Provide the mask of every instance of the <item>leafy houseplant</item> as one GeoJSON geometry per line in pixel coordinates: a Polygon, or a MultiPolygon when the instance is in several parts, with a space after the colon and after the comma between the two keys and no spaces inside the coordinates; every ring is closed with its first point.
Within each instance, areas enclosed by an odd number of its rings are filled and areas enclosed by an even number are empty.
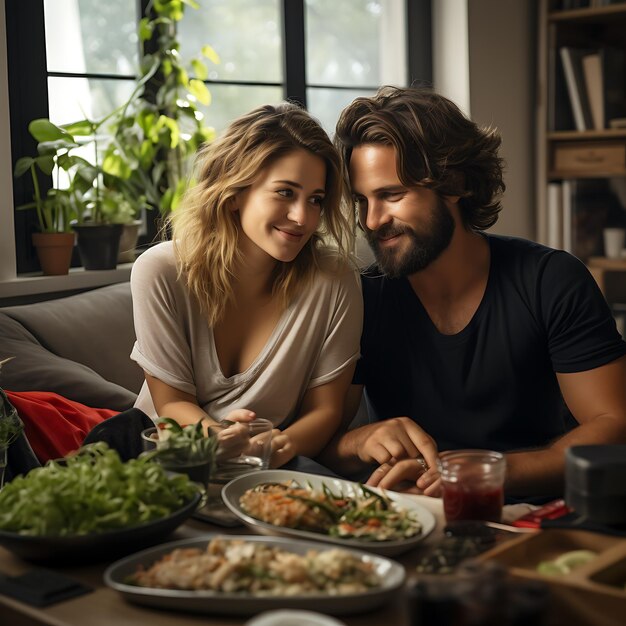
{"type": "Polygon", "coordinates": [[[39,232],[33,233],[32,237],[44,275],[61,275],[68,274],[74,242],[74,234],[70,225],[76,214],[76,203],[71,189],[60,189],[58,178],[61,170],[67,171],[73,168],[75,158],[69,152],[78,145],[68,133],[44,119],[32,120],[29,126],[29,132],[38,143],[38,154],[34,157],[23,157],[17,161],[14,172],[16,178],[30,172],[33,185],[33,201],[17,208],[21,210],[36,208],[39,232]],[[38,170],[49,176],[57,166],[57,185],[47,191],[46,197],[42,197],[38,176],[38,170]]]}
{"type": "MultiPolygon", "coordinates": [[[[214,130],[206,126],[197,104],[210,105],[211,96],[203,81],[208,75],[207,65],[199,58],[193,59],[187,69],[181,61],[176,29],[178,22],[183,18],[185,7],[199,8],[195,0],[155,0],[148,5],[148,15],[139,22],[139,38],[143,48],[139,80],[129,99],[118,108],[99,120],[84,119],[57,127],[46,119],[35,120],[28,126],[38,143],[38,156],[21,158],[16,165],[16,176],[36,167],[49,176],[57,165],[57,179],[44,200],[40,197],[38,181],[34,177],[35,201],[20,208],[37,208],[42,232],[60,223],[65,231],[76,230],[81,258],[86,269],[109,269],[116,266],[119,253],[110,251],[102,264],[89,258],[94,246],[98,246],[97,230],[117,231],[113,238],[118,243],[122,224],[134,223],[145,209],[152,209],[163,215],[176,208],[185,190],[189,159],[203,142],[214,138],[214,130]],[[93,144],[95,157],[93,164],[74,153],[77,147],[93,144]],[[60,169],[67,173],[68,187],[61,190],[58,178],[60,169]],[[49,221],[46,214],[53,209],[63,216],[49,221]]],[[[200,55],[214,63],[220,62],[212,47],[205,45],[200,55]]]]}
{"type": "MultiPolygon", "coordinates": [[[[33,183],[34,201],[17,208],[22,209],[36,208],[40,232],[33,235],[35,246],[44,233],[47,240],[51,233],[62,233],[68,244],[64,272],[48,272],[43,262],[44,273],[67,273],[74,241],[74,230],[88,223],[96,225],[119,224],[132,218],[130,212],[120,220],[120,209],[124,204],[121,199],[107,196],[104,180],[104,174],[98,160],[97,144],[100,127],[107,119],[97,122],[86,120],[58,127],[47,119],[33,120],[29,125],[29,131],[37,142],[37,157],[22,157],[16,164],[15,175],[20,176],[30,171],[33,183]],[[56,182],[48,191],[44,199],[41,194],[37,170],[47,175],[52,175],[56,168],[56,182]],[[95,165],[76,153],[77,148],[94,143],[96,155],[95,165]],[[61,187],[61,172],[65,173],[67,186],[61,187]]],[[[85,269],[106,269],[116,266],[109,261],[106,267],[95,266],[86,260],[79,236],[79,248],[85,269]]],[[[112,233],[116,246],[121,233],[121,225],[116,225],[112,233]]],[[[116,263],[117,249],[115,251],[112,261],[116,263]]]]}
{"type": "Polygon", "coordinates": [[[197,10],[198,4],[193,0],[155,0],[150,6],[150,17],[142,18],[139,28],[139,37],[142,47],[139,87],[124,106],[112,117],[110,127],[113,137],[104,154],[103,168],[106,173],[114,176],[117,187],[133,204],[151,207],[164,216],[176,208],[185,190],[189,160],[201,144],[214,138],[215,130],[206,126],[203,115],[198,108],[198,103],[209,106],[212,96],[203,81],[208,77],[208,69],[202,57],[216,64],[221,60],[209,44],[202,47],[200,56],[191,60],[189,67],[185,67],[180,56],[180,43],[177,37],[177,24],[184,16],[185,4],[197,10]]]}
{"type": "MultiPolygon", "coordinates": [[[[210,104],[210,94],[203,81],[208,75],[208,69],[200,58],[192,59],[189,70],[181,63],[175,25],[183,18],[185,4],[194,8],[199,6],[192,0],[156,0],[149,6],[150,16],[140,21],[139,37],[144,48],[138,83],[128,101],[100,120],[84,119],[58,127],[46,119],[33,120],[28,128],[38,143],[37,157],[24,157],[17,162],[14,175],[21,176],[30,170],[33,179],[34,201],[19,208],[36,208],[41,233],[63,232],[69,246],[64,270],[56,273],[67,273],[73,243],[72,228],[78,233],[78,245],[84,269],[109,269],[115,267],[119,258],[125,261],[133,261],[138,223],[137,219],[145,208],[155,209],[163,215],[175,209],[185,190],[189,159],[202,143],[213,138],[215,130],[207,127],[196,103],[210,104]],[[50,176],[56,167],[56,182],[42,199],[36,169],[50,176]],[[91,163],[75,153],[76,149],[87,144],[94,145],[95,162],[91,163]],[[118,251],[121,233],[132,229],[135,236],[118,251]],[[58,178],[62,169],[67,174],[68,186],[62,189],[58,178]],[[94,250],[105,257],[93,258],[94,250]],[[107,240],[100,239],[103,232],[107,240]]],[[[207,45],[200,51],[206,59],[219,64],[217,54],[207,45]]]]}

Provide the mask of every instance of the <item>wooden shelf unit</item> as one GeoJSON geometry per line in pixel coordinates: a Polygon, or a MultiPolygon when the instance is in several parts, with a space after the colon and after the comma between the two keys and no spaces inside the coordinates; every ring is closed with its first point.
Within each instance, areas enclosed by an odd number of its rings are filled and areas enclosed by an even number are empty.
{"type": "MultiPolygon", "coordinates": [[[[537,155],[537,240],[548,245],[554,238],[548,230],[569,217],[571,226],[573,213],[560,208],[557,216],[561,221],[554,221],[554,207],[549,205],[549,184],[594,179],[626,178],[626,127],[576,130],[565,77],[561,68],[561,48],[582,49],[591,53],[604,48],[617,48],[626,51],[626,1],[599,7],[591,0],[588,7],[562,11],[563,3],[558,0],[540,0],[538,32],[539,42],[538,58],[537,155]]],[[[615,290],[615,284],[623,283],[626,297],[626,259],[603,259],[594,256],[584,259],[609,300],[616,297],[620,298],[621,287],[615,290]],[[609,282],[614,293],[606,293],[609,282]]],[[[563,239],[574,227],[560,231],[563,239]]],[[[560,188],[565,192],[566,184],[560,188]]]]}

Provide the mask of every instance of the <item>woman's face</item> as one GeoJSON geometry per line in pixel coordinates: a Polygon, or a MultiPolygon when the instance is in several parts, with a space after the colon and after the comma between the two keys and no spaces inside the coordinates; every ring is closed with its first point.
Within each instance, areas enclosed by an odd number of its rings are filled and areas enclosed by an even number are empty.
{"type": "Polygon", "coordinates": [[[236,208],[240,217],[240,229],[243,235],[240,239],[242,251],[248,260],[289,262],[294,260],[318,227],[325,191],[326,165],[323,159],[307,151],[298,149],[272,162],[262,170],[255,183],[237,196],[236,208]]]}

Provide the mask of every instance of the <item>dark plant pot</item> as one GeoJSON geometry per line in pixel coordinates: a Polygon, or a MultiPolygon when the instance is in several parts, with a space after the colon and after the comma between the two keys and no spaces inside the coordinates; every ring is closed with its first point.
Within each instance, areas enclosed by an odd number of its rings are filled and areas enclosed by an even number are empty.
{"type": "Polygon", "coordinates": [[[142,221],[137,220],[132,223],[124,224],[119,246],[118,263],[130,263],[134,262],[136,255],[135,249],[137,245],[139,231],[142,221]]]}
{"type": "Polygon", "coordinates": [[[123,224],[83,224],[72,226],[77,235],[77,243],[83,267],[87,270],[104,270],[115,269],[117,265],[120,238],[122,233],[123,224]]]}
{"type": "Polygon", "coordinates": [[[44,275],[67,275],[69,270],[74,245],[75,237],[75,233],[33,233],[32,238],[33,244],[36,249],[39,261],[44,275]]]}

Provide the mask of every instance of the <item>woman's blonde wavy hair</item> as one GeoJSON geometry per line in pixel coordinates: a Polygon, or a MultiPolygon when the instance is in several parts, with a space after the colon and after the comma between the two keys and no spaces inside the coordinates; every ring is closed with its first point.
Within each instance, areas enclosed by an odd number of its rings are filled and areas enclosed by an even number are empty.
{"type": "Polygon", "coordinates": [[[234,270],[241,257],[238,243],[239,233],[236,214],[231,210],[238,194],[251,186],[270,162],[302,148],[323,159],[326,165],[325,195],[318,230],[292,262],[278,262],[274,277],[273,292],[286,306],[298,291],[306,286],[320,266],[320,254],[325,247],[334,249],[338,258],[350,259],[354,243],[355,222],[352,209],[347,202],[339,155],[319,123],[297,104],[282,103],[276,106],[264,105],[234,120],[221,137],[201,149],[197,158],[193,184],[186,194],[181,205],[169,218],[178,264],[179,279],[183,279],[212,326],[222,317],[227,303],[233,296],[234,270]]]}

